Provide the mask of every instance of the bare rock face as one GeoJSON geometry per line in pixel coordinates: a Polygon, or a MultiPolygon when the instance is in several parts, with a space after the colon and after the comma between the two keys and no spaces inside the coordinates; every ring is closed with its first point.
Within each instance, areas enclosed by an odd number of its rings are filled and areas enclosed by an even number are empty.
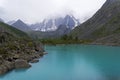
{"type": "Polygon", "coordinates": [[[5,61],[4,67],[5,66],[6,66],[8,70],[9,71],[13,69],[14,69],[14,62],[5,61]]]}
{"type": "Polygon", "coordinates": [[[35,45],[35,51],[40,52],[44,52],[44,46],[40,43],[36,42],[35,45]]]}
{"type": "Polygon", "coordinates": [[[25,60],[19,59],[18,59],[15,61],[15,67],[16,69],[23,68],[28,68],[32,66],[25,60]]]}
{"type": "Polygon", "coordinates": [[[3,74],[13,69],[14,69],[14,63],[13,62],[5,61],[4,60],[4,64],[1,64],[0,69],[0,74],[3,74]]]}

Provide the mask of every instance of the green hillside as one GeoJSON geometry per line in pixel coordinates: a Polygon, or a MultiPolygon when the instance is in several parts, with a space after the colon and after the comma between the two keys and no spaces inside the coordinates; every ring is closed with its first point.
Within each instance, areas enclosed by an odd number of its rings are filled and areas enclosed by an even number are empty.
{"type": "Polygon", "coordinates": [[[13,27],[2,22],[0,22],[0,28],[1,32],[5,32],[4,31],[9,33],[17,37],[28,37],[28,35],[26,33],[19,30],[13,27]]]}
{"type": "Polygon", "coordinates": [[[120,36],[119,34],[120,32],[120,0],[107,0],[103,6],[102,5],[101,9],[98,10],[95,15],[85,22],[79,26],[76,27],[70,34],[70,35],[74,37],[78,37],[79,39],[88,40],[96,41],[96,40],[100,42],[104,42],[105,41],[99,41],[103,38],[110,36],[111,36],[112,37],[109,37],[109,40],[103,39],[106,40],[105,44],[106,42],[107,44],[107,40],[110,44],[110,42],[112,43],[116,43],[120,40],[119,39],[118,37],[117,40],[115,39],[111,41],[110,41],[111,39],[110,38],[113,38],[117,36],[120,36]],[[114,35],[116,36],[112,36],[110,35],[114,35]],[[114,41],[115,40],[117,41],[114,41]]]}

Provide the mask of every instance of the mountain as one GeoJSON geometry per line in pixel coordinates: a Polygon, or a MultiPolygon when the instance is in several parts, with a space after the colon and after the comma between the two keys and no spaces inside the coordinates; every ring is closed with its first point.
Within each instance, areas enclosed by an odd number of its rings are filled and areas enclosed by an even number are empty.
{"type": "Polygon", "coordinates": [[[59,38],[64,35],[70,33],[71,29],[66,27],[66,25],[60,25],[59,28],[54,31],[44,31],[46,32],[40,31],[35,31],[29,32],[29,36],[33,37],[31,38],[43,39],[47,38],[48,39],[59,38]]]}
{"type": "Polygon", "coordinates": [[[65,17],[61,17],[53,19],[45,19],[43,22],[31,25],[31,27],[33,31],[29,32],[29,35],[33,37],[33,38],[37,38],[41,39],[46,38],[59,38],[64,35],[67,34],[69,34],[71,30],[75,28],[75,26],[79,25],[80,24],[79,20],[77,20],[74,16],[66,15],[65,17]]]}
{"type": "Polygon", "coordinates": [[[11,25],[15,23],[17,21],[13,20],[6,23],[10,25],[11,25]]]}
{"type": "Polygon", "coordinates": [[[22,21],[21,20],[13,21],[9,21],[7,24],[11,25],[20,30],[28,33],[30,36],[35,37],[37,36],[39,38],[54,38],[62,36],[69,33],[71,30],[75,28],[75,26],[79,25],[80,24],[79,20],[75,18],[76,17],[69,15],[64,16],[66,17],[60,17],[56,18],[46,19],[42,22],[40,23],[33,24],[29,26],[22,21]],[[59,35],[56,35],[57,34],[59,35]]]}
{"type": "Polygon", "coordinates": [[[120,34],[120,0],[107,0],[101,8],[101,9],[98,10],[94,16],[90,18],[90,19],[79,26],[78,26],[74,29],[71,31],[70,35],[72,35],[74,37],[78,37],[80,39],[87,39],[95,41],[96,40],[97,42],[103,40],[102,42],[104,42],[105,39],[105,43],[109,42],[108,43],[112,42],[110,43],[115,43],[116,40],[116,44],[118,42],[120,38],[116,36],[120,36],[119,32],[120,34]]]}
{"type": "Polygon", "coordinates": [[[12,26],[22,31],[26,32],[31,31],[31,28],[26,24],[22,21],[20,20],[18,20],[12,24],[12,26]]]}
{"type": "Polygon", "coordinates": [[[4,22],[4,20],[0,18],[0,22],[4,22]]]}
{"type": "Polygon", "coordinates": [[[69,15],[64,16],[66,17],[60,17],[52,19],[45,19],[43,22],[39,23],[33,24],[29,27],[32,27],[30,28],[36,31],[45,31],[43,32],[48,31],[54,31],[58,29],[59,27],[59,26],[63,25],[67,26],[67,28],[73,29],[74,27],[80,24],[79,20],[75,18],[76,17],[69,15]]]}
{"type": "Polygon", "coordinates": [[[6,32],[16,37],[28,37],[28,35],[24,32],[21,31],[17,29],[12,26],[9,25],[2,22],[0,22],[0,33],[5,32],[6,32]]]}

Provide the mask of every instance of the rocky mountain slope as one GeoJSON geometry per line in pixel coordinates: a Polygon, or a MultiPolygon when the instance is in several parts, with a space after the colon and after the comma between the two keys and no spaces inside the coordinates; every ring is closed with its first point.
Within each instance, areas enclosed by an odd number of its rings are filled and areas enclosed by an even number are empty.
{"type": "Polygon", "coordinates": [[[69,34],[72,35],[74,37],[78,37],[80,39],[85,39],[94,40],[92,41],[98,40],[95,42],[103,43],[105,40],[105,43],[115,43],[119,42],[120,37],[119,39],[120,34],[119,36],[120,30],[120,0],[107,0],[105,3],[94,16],[84,23],[79,26],[78,26],[69,34]],[[112,39],[115,38],[114,40],[112,39]],[[111,41],[112,40],[114,41],[111,41]]]}
{"type": "Polygon", "coordinates": [[[39,23],[33,24],[30,26],[32,30],[37,31],[44,31],[42,32],[50,31],[54,31],[58,29],[61,25],[64,25],[68,28],[72,29],[78,25],[80,24],[79,20],[75,18],[76,17],[69,15],[64,16],[66,17],[61,17],[55,18],[45,19],[43,22],[39,23]]]}
{"type": "Polygon", "coordinates": [[[41,23],[36,24],[32,25],[31,26],[31,27],[34,31],[29,32],[28,34],[34,38],[42,39],[45,38],[59,38],[64,35],[68,34],[71,30],[75,28],[75,26],[79,25],[80,24],[79,20],[77,20],[74,16],[66,15],[64,18],[60,17],[58,18],[45,20],[41,23]]]}
{"type": "Polygon", "coordinates": [[[26,32],[31,31],[31,29],[27,24],[20,20],[18,20],[12,24],[11,25],[16,28],[22,31],[26,32]]]}
{"type": "Polygon", "coordinates": [[[10,25],[14,24],[16,21],[14,20],[10,21],[8,21],[7,24],[10,25]]]}
{"type": "Polygon", "coordinates": [[[3,74],[13,69],[18,68],[27,68],[31,66],[29,63],[30,62],[35,62],[39,60],[35,60],[38,58],[42,56],[44,51],[44,50],[41,44],[32,40],[33,39],[29,38],[27,34],[17,29],[2,22],[0,22],[0,74],[3,74]]]}
{"type": "Polygon", "coordinates": [[[71,29],[66,27],[66,25],[63,25],[59,26],[59,28],[57,30],[53,31],[45,31],[47,32],[39,31],[33,31],[28,33],[29,35],[30,36],[35,39],[48,39],[59,38],[64,35],[70,33],[71,29]]]}
{"type": "Polygon", "coordinates": [[[36,37],[41,39],[42,38],[55,38],[60,37],[66,34],[67,34],[78,25],[80,24],[79,20],[74,17],[75,16],[69,15],[64,16],[66,17],[60,17],[48,19],[45,19],[43,22],[30,25],[28,25],[22,21],[21,20],[13,21],[9,21],[7,24],[11,25],[18,29],[28,33],[30,37],[31,36],[32,38],[36,38],[36,37]]]}
{"type": "Polygon", "coordinates": [[[0,22],[4,22],[5,21],[0,18],[0,22]]]}

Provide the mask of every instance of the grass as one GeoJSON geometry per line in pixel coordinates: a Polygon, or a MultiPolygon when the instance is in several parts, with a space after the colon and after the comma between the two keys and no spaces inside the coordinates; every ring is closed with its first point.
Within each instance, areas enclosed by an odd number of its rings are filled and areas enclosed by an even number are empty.
{"type": "Polygon", "coordinates": [[[95,36],[100,37],[107,36],[109,33],[104,26],[100,28],[101,29],[95,30],[92,34],[95,36]]]}

